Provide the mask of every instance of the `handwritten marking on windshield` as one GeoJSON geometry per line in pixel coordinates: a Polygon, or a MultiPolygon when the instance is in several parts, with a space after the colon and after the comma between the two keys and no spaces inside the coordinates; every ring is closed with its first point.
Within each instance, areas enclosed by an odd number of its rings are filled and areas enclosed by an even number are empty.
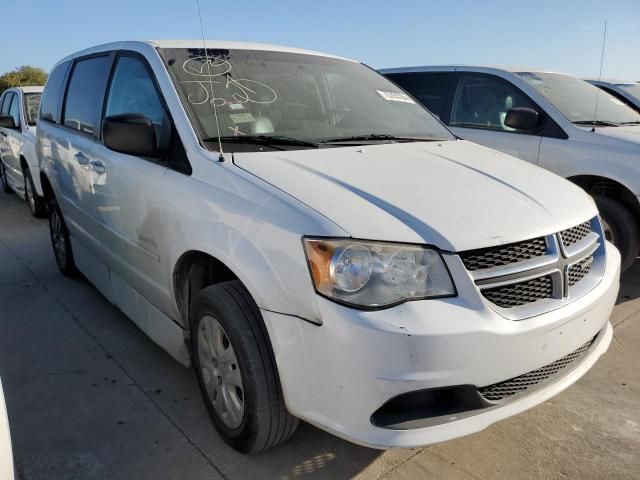
{"type": "Polygon", "coordinates": [[[217,57],[196,57],[186,60],[183,64],[183,71],[188,74],[199,79],[180,81],[184,84],[195,84],[199,87],[198,92],[189,94],[186,99],[193,105],[200,105],[208,102],[218,107],[230,104],[243,104],[247,103],[268,104],[277,101],[277,93],[269,86],[256,80],[246,79],[233,79],[230,73],[233,67],[227,60],[217,57]],[[229,98],[214,96],[214,91],[218,92],[222,91],[226,92],[229,98]],[[215,90],[212,84],[216,84],[215,90]]]}

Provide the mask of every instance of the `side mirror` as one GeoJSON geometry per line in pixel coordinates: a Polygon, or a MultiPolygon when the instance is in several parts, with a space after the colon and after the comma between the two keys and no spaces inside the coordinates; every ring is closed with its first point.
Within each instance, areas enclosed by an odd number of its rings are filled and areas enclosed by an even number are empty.
{"type": "Polygon", "coordinates": [[[12,116],[8,116],[2,115],[4,116],[0,116],[0,127],[12,129],[16,129],[18,128],[12,116]]]}
{"type": "Polygon", "coordinates": [[[106,147],[112,150],[122,153],[139,156],[153,157],[163,154],[158,149],[157,145],[156,130],[151,120],[143,114],[137,114],[123,114],[110,116],[104,119],[102,130],[103,141],[106,147]]]}
{"type": "Polygon", "coordinates": [[[538,130],[540,121],[540,116],[538,112],[530,108],[524,107],[516,107],[507,111],[504,123],[508,127],[524,131],[533,132],[538,130]]]}

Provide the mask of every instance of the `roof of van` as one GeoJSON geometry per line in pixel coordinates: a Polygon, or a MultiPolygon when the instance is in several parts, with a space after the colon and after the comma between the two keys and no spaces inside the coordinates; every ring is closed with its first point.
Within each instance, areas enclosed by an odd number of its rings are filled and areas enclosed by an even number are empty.
{"type": "Polygon", "coordinates": [[[22,86],[20,87],[12,87],[12,89],[19,90],[20,90],[24,93],[40,93],[44,90],[44,86],[22,86]]]}
{"type": "Polygon", "coordinates": [[[450,65],[431,65],[407,67],[387,68],[377,70],[382,74],[405,73],[431,72],[438,71],[464,71],[468,70],[489,72],[494,71],[501,71],[514,73],[521,72],[544,73],[553,73],[562,74],[562,72],[558,72],[550,71],[538,68],[525,67],[521,66],[506,66],[476,65],[452,64],[450,65]]]}
{"type": "MultiPolygon", "coordinates": [[[[95,46],[72,54],[61,60],[61,62],[67,60],[80,56],[102,51],[125,49],[143,45],[158,48],[203,48],[203,39],[197,40],[160,40],[138,41],[124,41],[108,43],[95,46]]],[[[354,60],[326,53],[292,47],[283,46],[259,43],[217,40],[206,40],[206,47],[212,49],[245,50],[256,50],[286,52],[320,56],[350,61],[354,60]]]]}

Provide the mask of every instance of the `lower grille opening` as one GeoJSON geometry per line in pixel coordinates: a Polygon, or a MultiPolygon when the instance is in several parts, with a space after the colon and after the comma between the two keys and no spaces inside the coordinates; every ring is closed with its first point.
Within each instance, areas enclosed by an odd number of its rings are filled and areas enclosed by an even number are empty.
{"type": "Polygon", "coordinates": [[[538,369],[508,380],[484,387],[478,389],[480,393],[487,401],[498,402],[512,396],[551,378],[567,368],[584,355],[594,342],[596,337],[566,356],[552,363],[538,369]]]}
{"type": "Polygon", "coordinates": [[[393,398],[387,402],[372,415],[370,420],[373,425],[383,428],[405,430],[428,427],[450,421],[449,416],[464,417],[466,412],[470,412],[491,406],[491,404],[482,397],[473,385],[460,385],[455,386],[421,390],[405,393],[393,398]]]}
{"type": "Polygon", "coordinates": [[[542,299],[551,298],[553,294],[553,284],[551,276],[545,276],[518,283],[482,290],[482,293],[485,298],[496,305],[503,308],[510,308],[523,305],[537,301],[542,299]]]}

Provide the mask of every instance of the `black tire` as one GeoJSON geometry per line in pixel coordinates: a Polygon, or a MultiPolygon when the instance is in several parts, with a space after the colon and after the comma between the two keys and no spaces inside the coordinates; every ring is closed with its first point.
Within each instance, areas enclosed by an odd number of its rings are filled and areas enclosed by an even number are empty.
{"type": "Polygon", "coordinates": [[[78,271],[75,265],[69,234],[64,218],[55,198],[49,201],[48,207],[50,236],[56,262],[60,270],[65,276],[73,278],[78,277],[78,271]],[[62,244],[57,246],[56,241],[63,240],[62,244]]]}
{"type": "Polygon", "coordinates": [[[640,233],[637,222],[631,213],[624,205],[617,201],[608,197],[600,196],[596,196],[594,199],[598,207],[605,229],[605,236],[619,249],[621,256],[621,268],[623,272],[630,268],[633,264],[637,256],[640,249],[640,233]]]}
{"type": "Polygon", "coordinates": [[[37,218],[45,218],[47,215],[47,210],[44,198],[40,197],[36,192],[34,183],[29,169],[27,166],[23,172],[25,184],[25,199],[29,206],[32,215],[37,218]]]}
{"type": "Polygon", "coordinates": [[[2,188],[4,192],[9,194],[13,193],[13,191],[9,185],[7,181],[7,180],[5,172],[5,168],[2,162],[0,160],[0,181],[2,185],[2,188]]]}
{"type": "Polygon", "coordinates": [[[299,421],[286,410],[274,356],[268,336],[258,308],[248,292],[239,281],[235,280],[210,286],[199,292],[192,303],[190,309],[192,356],[196,373],[206,407],[216,429],[226,443],[242,453],[252,453],[261,451],[281,443],[288,439],[296,430],[299,421]],[[237,359],[242,382],[242,394],[244,409],[241,423],[235,428],[229,427],[218,413],[207,391],[200,357],[198,340],[201,323],[205,317],[213,317],[223,329],[237,359]]]}

